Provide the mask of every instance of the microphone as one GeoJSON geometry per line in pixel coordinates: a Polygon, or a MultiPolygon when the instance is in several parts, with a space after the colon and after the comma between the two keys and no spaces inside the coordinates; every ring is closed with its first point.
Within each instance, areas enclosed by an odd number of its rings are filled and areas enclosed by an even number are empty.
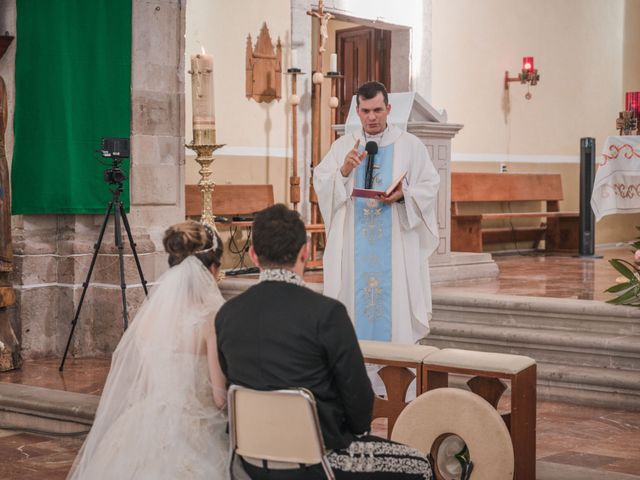
{"type": "Polygon", "coordinates": [[[378,144],[374,141],[370,141],[366,143],[365,150],[367,153],[367,163],[365,173],[365,189],[372,189],[373,177],[373,173],[374,157],[378,151],[378,144]]]}

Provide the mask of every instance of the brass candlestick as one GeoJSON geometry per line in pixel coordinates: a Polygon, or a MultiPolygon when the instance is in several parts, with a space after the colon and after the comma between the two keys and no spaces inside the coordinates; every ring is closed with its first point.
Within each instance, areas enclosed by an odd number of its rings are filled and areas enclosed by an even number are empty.
{"type": "Polygon", "coordinates": [[[214,162],[213,152],[218,149],[224,146],[224,144],[215,144],[215,130],[202,133],[194,130],[194,140],[191,144],[187,144],[186,147],[196,152],[196,160],[201,166],[199,173],[201,177],[198,183],[200,187],[202,196],[202,210],[201,223],[209,225],[217,232],[212,206],[212,194],[214,190],[215,184],[211,178],[212,172],[210,165],[214,162]],[[211,144],[201,144],[195,142],[201,140],[204,138],[212,140],[211,144]]]}

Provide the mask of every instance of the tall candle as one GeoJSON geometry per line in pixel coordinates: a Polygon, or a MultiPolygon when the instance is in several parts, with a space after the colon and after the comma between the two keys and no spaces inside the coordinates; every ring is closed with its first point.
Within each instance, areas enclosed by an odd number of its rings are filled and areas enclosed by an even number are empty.
{"type": "Polygon", "coordinates": [[[298,58],[297,51],[296,49],[292,49],[291,52],[291,59],[290,68],[293,69],[299,69],[298,62],[298,58]]]}
{"type": "Polygon", "coordinates": [[[213,67],[213,60],[212,56],[203,52],[191,56],[192,92],[192,111],[194,143],[198,145],[215,144],[215,117],[214,94],[213,67]]]}
{"type": "Polygon", "coordinates": [[[336,53],[332,53],[330,56],[330,67],[329,71],[332,72],[338,72],[337,65],[337,55],[336,53]]]}

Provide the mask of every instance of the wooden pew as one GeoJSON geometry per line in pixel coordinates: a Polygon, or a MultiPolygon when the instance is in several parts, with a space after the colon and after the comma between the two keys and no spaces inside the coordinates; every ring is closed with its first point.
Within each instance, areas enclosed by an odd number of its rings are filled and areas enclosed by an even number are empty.
{"type": "MultiPolygon", "coordinates": [[[[240,216],[248,216],[272,205],[274,201],[273,186],[269,184],[258,184],[254,185],[216,185],[212,195],[212,208],[214,215],[227,217],[240,216]]],[[[186,185],[185,192],[186,217],[199,217],[202,213],[202,197],[199,185],[186,185]]]]}
{"type": "Polygon", "coordinates": [[[545,251],[577,251],[579,235],[579,211],[560,211],[559,203],[563,198],[560,174],[514,173],[486,173],[452,172],[451,191],[451,251],[482,252],[484,243],[501,243],[531,241],[533,248],[537,248],[540,242],[545,239],[545,251]],[[489,212],[477,214],[461,214],[460,204],[486,203],[507,202],[510,208],[512,204],[520,202],[544,202],[545,208],[541,210],[521,212],[489,212]],[[528,226],[488,227],[482,225],[484,220],[510,220],[523,218],[541,218],[540,224],[528,226]]]}

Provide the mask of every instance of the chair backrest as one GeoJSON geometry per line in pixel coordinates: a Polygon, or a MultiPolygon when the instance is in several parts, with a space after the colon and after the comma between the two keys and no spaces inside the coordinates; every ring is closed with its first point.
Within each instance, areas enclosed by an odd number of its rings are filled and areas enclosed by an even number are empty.
{"type": "Polygon", "coordinates": [[[258,391],[234,385],[229,388],[228,399],[231,451],[239,455],[265,460],[303,464],[326,464],[325,449],[314,398],[310,391],[302,388],[271,391],[258,391]]]}

